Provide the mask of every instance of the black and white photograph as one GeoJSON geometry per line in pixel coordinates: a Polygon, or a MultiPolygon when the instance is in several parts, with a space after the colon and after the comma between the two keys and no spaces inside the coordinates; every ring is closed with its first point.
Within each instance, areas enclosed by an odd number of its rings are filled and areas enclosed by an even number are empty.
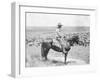
{"type": "Polygon", "coordinates": [[[58,13],[40,12],[25,12],[25,67],[42,67],[59,66],[65,66],[82,65],[86,65],[90,64],[90,15],[82,14],[62,13],[58,13]]]}

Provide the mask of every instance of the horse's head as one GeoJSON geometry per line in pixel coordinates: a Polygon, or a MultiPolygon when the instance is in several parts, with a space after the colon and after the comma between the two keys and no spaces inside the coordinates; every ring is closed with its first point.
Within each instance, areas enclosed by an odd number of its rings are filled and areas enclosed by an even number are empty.
{"type": "Polygon", "coordinates": [[[79,42],[79,36],[77,35],[75,36],[70,37],[72,38],[67,39],[67,43],[68,41],[72,47],[74,44],[78,44],[79,42]]]}

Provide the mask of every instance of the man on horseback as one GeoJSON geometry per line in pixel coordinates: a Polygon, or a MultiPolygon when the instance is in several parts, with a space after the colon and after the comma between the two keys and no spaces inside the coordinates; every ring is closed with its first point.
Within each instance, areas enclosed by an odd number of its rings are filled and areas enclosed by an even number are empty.
{"type": "Polygon", "coordinates": [[[58,23],[56,31],[56,38],[60,39],[62,37],[61,32],[62,24],[60,23],[58,23]]]}
{"type": "Polygon", "coordinates": [[[62,24],[60,23],[58,23],[58,26],[57,26],[55,38],[53,38],[53,40],[49,42],[45,42],[43,41],[41,45],[41,54],[43,58],[45,58],[46,61],[48,59],[47,56],[49,52],[50,48],[51,49],[58,52],[62,52],[63,53],[65,58],[64,59],[65,62],[64,62],[66,65],[66,61],[68,53],[71,48],[71,45],[72,47],[74,43],[77,43],[77,45],[79,40],[78,36],[74,36],[70,38],[66,38],[64,34],[64,32],[63,34],[61,30],[62,28],[62,24]]]}
{"type": "Polygon", "coordinates": [[[56,44],[57,45],[62,48],[63,52],[65,52],[64,46],[62,46],[66,44],[61,44],[65,42],[63,42],[64,40],[63,39],[62,26],[64,26],[60,23],[58,23],[56,31],[56,39],[54,41],[56,44]]]}

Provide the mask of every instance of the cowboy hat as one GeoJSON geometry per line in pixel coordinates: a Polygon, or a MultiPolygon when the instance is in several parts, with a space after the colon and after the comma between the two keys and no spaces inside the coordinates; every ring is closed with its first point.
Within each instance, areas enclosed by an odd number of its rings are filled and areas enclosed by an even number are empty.
{"type": "Polygon", "coordinates": [[[60,23],[58,23],[57,28],[61,28],[63,25],[60,23]]]}

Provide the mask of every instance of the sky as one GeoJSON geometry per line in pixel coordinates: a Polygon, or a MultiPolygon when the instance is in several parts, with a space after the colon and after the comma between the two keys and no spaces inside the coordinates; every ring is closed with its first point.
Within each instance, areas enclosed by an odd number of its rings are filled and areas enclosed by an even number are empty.
{"type": "Polygon", "coordinates": [[[58,26],[56,25],[60,22],[63,26],[88,26],[89,28],[90,22],[90,17],[89,16],[77,15],[64,15],[52,14],[48,14],[34,13],[27,13],[26,18],[26,26],[29,27],[37,27],[50,26],[48,27],[53,26],[58,26]]]}

